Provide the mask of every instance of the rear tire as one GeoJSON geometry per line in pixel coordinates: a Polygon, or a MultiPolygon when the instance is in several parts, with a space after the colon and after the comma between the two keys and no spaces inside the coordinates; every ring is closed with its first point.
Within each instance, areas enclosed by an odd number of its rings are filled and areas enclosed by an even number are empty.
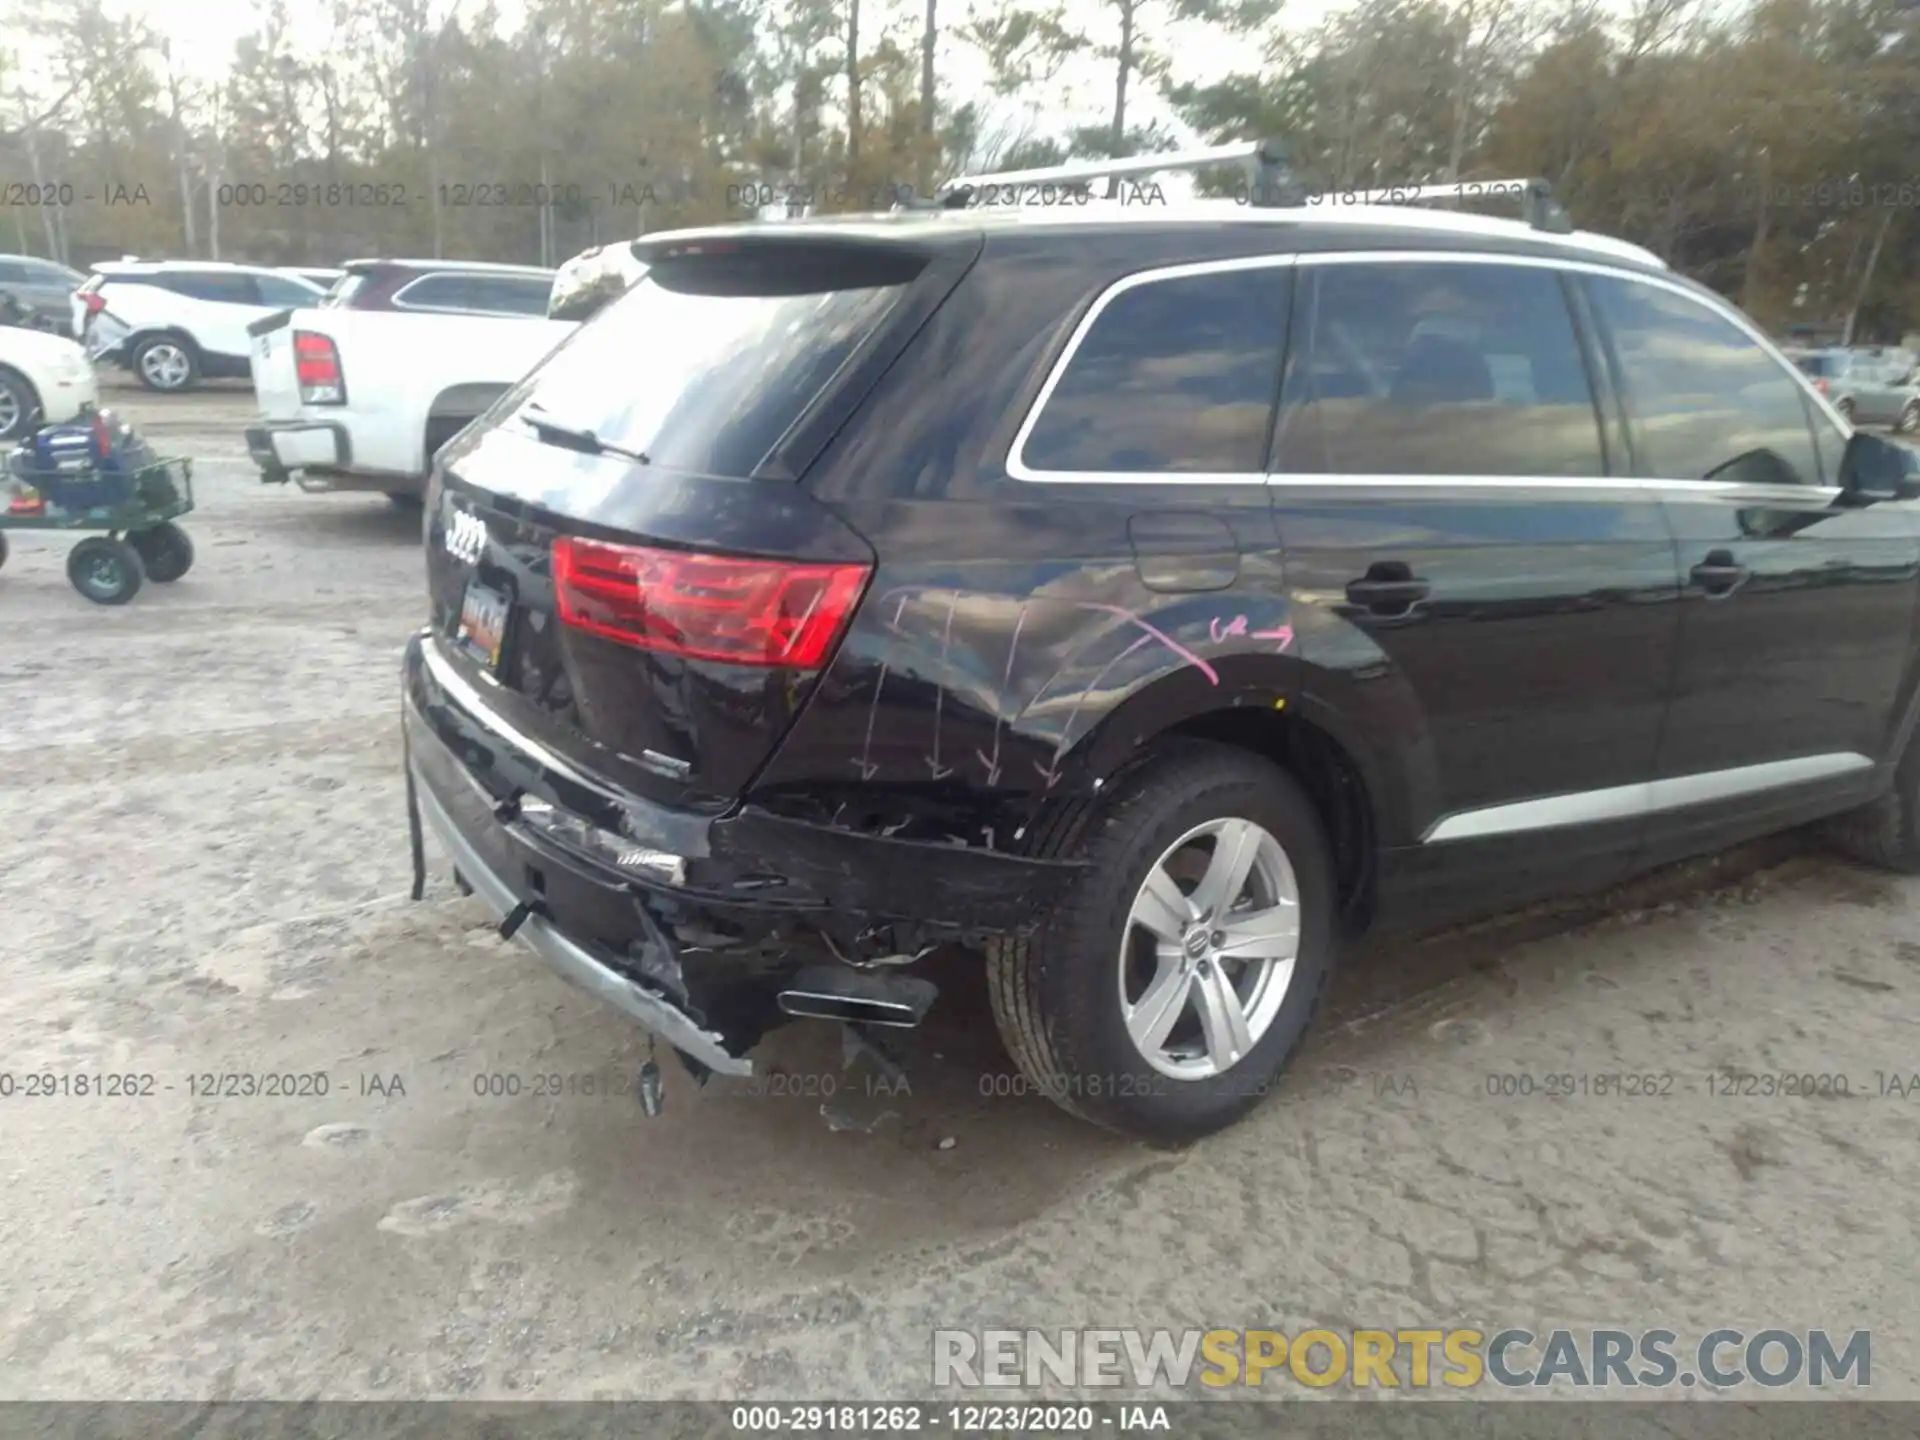
{"type": "Polygon", "coordinates": [[[9,556],[9,547],[5,537],[4,533],[0,533],[0,568],[3,568],[9,556]]]}
{"type": "Polygon", "coordinates": [[[133,350],[130,357],[130,366],[144,387],[160,393],[182,393],[192,389],[198,383],[201,367],[196,347],[182,335],[164,334],[144,338],[133,350]]]}
{"type": "Polygon", "coordinates": [[[1901,411],[1896,427],[1898,433],[1910,435],[1920,431],[1920,401],[1910,401],[1901,411]]]}
{"type": "Polygon", "coordinates": [[[169,521],[129,536],[129,542],[139,553],[147,578],[157,583],[171,583],[178,580],[192,568],[195,556],[191,539],[181,527],[169,521]]]}
{"type": "Polygon", "coordinates": [[[1843,398],[1836,402],[1835,408],[1843,418],[1851,425],[1854,421],[1854,402],[1849,398],[1843,398]]]}
{"type": "Polygon", "coordinates": [[[1181,1143],[1215,1132],[1243,1117],[1267,1092],[1306,1032],[1333,968],[1335,892],[1327,842],[1313,805],[1291,776],[1269,763],[1230,747],[1186,741],[1119,781],[1110,797],[1075,810],[1041,846],[1043,853],[1088,862],[1084,873],[1031,938],[998,941],[989,960],[989,987],[998,1028],[1014,1061],[1032,1085],[1071,1113],[1118,1132],[1146,1140],[1181,1143]],[[1244,879],[1221,901],[1213,851],[1246,840],[1244,879]],[[1281,959],[1288,922],[1295,934],[1290,965],[1281,959]],[[1210,914],[1195,924],[1193,895],[1210,914]],[[1296,901],[1290,911],[1281,897],[1290,887],[1296,901]]]}
{"type": "Polygon", "coordinates": [[[119,605],[127,603],[139,592],[145,577],[140,554],[130,543],[101,536],[84,539],[70,552],[67,568],[70,583],[87,599],[102,605],[119,605]]]}
{"type": "Polygon", "coordinates": [[[1871,803],[1825,821],[1820,829],[1833,848],[1854,859],[1900,874],[1920,874],[1920,748],[1909,742],[1896,769],[1894,783],[1889,792],[1871,803]]]}

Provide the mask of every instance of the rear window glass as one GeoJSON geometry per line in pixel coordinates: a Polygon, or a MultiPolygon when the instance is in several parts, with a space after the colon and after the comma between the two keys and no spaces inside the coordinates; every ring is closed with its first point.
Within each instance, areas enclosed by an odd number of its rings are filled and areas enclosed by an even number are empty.
{"type": "Polygon", "coordinates": [[[923,262],[909,255],[837,257],[772,253],[666,259],[568,339],[522,385],[513,405],[536,406],[551,423],[591,432],[609,445],[644,454],[653,465],[734,479],[749,477],[895,305],[923,262]]]}
{"type": "Polygon", "coordinates": [[[1816,377],[1833,378],[1837,373],[1839,368],[1834,357],[1814,355],[1797,357],[1796,364],[1806,374],[1816,377]]]}

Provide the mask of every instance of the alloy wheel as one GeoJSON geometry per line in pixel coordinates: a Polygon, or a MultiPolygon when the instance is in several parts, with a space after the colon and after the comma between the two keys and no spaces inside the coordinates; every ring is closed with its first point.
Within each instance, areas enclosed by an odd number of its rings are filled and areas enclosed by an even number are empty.
{"type": "Polygon", "coordinates": [[[184,350],[169,341],[148,346],[141,354],[140,363],[142,373],[157,389],[176,389],[184,385],[190,375],[190,363],[184,350]]]}
{"type": "Polygon", "coordinates": [[[1119,960],[1121,1014],[1136,1049],[1154,1070],[1180,1080],[1206,1080],[1227,1072],[1247,1056],[1271,1026],[1287,993],[1301,942],[1299,891],[1293,867],[1279,841],[1260,825],[1240,818],[1223,818],[1195,827],[1169,847],[1148,871],[1129,910],[1119,960]]]}

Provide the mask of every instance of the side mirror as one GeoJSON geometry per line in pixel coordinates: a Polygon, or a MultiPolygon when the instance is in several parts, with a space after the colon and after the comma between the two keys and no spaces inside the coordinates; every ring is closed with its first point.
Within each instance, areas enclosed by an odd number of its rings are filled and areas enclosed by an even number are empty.
{"type": "Polygon", "coordinates": [[[1877,435],[1857,431],[1849,438],[1840,462],[1838,482],[1845,495],[1860,503],[1920,498],[1920,452],[1877,435]]]}
{"type": "Polygon", "coordinates": [[[1788,462],[1776,452],[1763,448],[1741,453],[1708,472],[1703,478],[1709,480],[1761,486],[1791,486],[1801,483],[1800,476],[1788,462]]]}

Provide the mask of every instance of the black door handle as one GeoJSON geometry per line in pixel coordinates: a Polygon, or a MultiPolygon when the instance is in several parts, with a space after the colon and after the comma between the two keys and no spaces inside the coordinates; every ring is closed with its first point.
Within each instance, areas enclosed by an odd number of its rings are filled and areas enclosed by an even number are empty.
{"type": "Polygon", "coordinates": [[[1710,596],[1723,596],[1731,593],[1750,577],[1750,568],[1738,563],[1729,551],[1720,550],[1711,552],[1690,571],[1691,578],[1710,596]]]}
{"type": "Polygon", "coordinates": [[[1383,562],[1371,566],[1364,577],[1348,583],[1344,592],[1350,603],[1378,613],[1389,614],[1404,611],[1428,596],[1431,588],[1429,583],[1413,575],[1406,565],[1396,562],[1383,562]]]}

